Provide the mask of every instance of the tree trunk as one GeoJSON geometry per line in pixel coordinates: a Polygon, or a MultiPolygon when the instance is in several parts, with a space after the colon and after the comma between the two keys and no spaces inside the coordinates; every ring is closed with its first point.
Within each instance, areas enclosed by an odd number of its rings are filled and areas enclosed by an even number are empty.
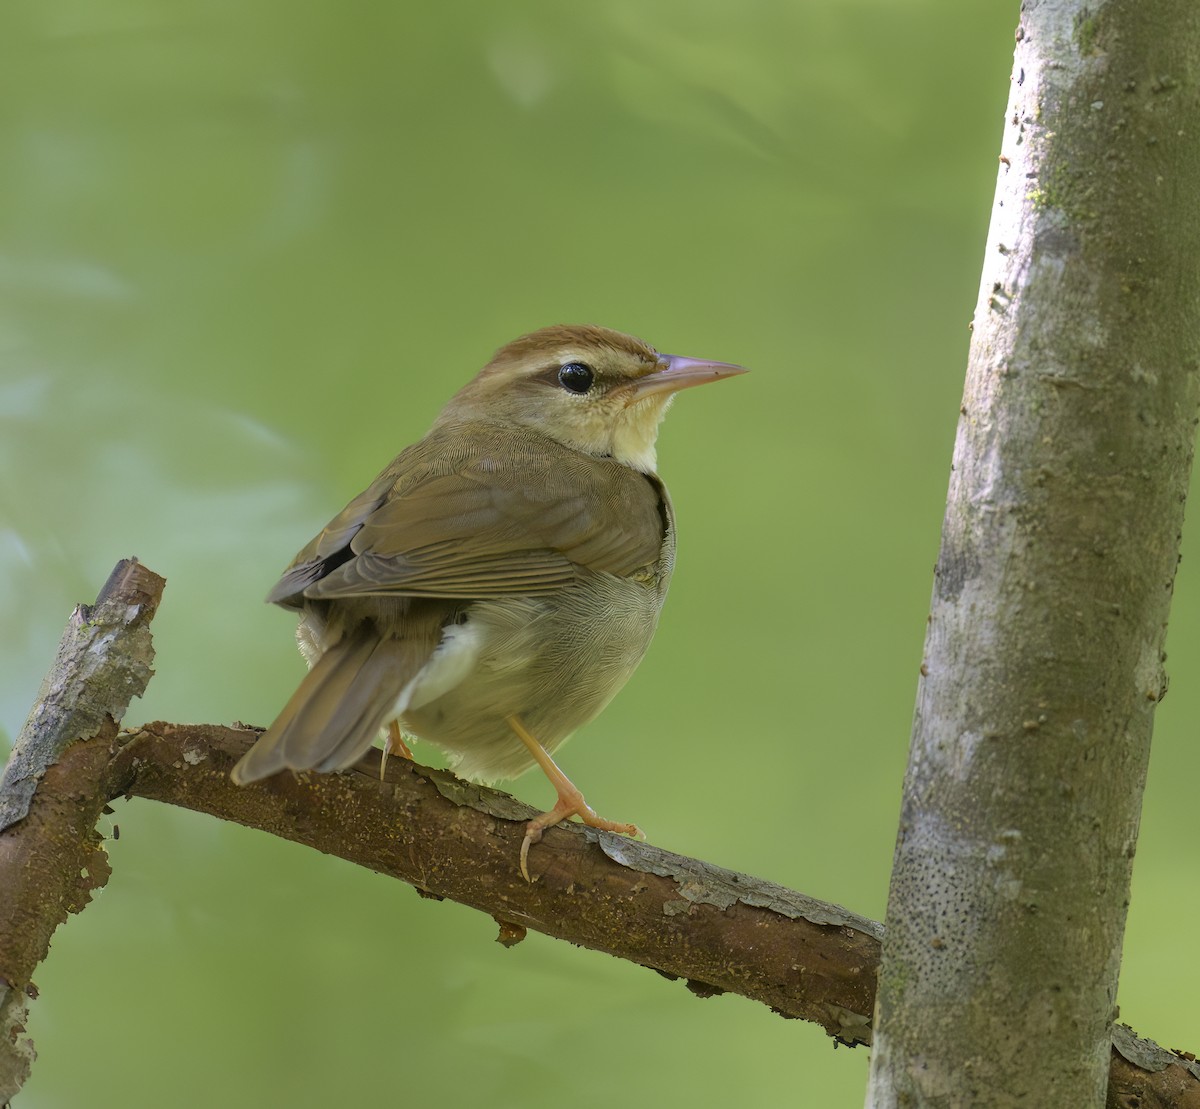
{"type": "Polygon", "coordinates": [[[1028,0],[1022,7],[1004,141],[937,569],[886,921],[868,1106],[1104,1105],[1119,963],[1154,710],[1165,689],[1163,642],[1175,574],[1200,394],[1197,353],[1200,318],[1200,6],[1194,0],[1028,0]]]}

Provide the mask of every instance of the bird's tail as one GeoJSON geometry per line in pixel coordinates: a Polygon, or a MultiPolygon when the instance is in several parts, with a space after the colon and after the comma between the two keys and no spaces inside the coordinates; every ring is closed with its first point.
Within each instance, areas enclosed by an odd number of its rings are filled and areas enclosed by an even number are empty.
{"type": "Polygon", "coordinates": [[[243,785],[266,777],[284,769],[332,771],[351,766],[368,750],[381,728],[394,713],[397,698],[416,670],[407,657],[413,646],[400,639],[362,635],[346,637],[331,647],[316,661],[276,720],[231,771],[233,782],[243,785]]]}

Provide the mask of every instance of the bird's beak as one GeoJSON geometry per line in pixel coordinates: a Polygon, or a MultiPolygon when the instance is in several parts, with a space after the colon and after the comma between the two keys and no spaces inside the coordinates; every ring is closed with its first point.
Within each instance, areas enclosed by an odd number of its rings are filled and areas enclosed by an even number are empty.
{"type": "Polygon", "coordinates": [[[634,404],[651,396],[666,393],[672,394],[683,389],[747,372],[745,367],[727,363],[695,359],[681,356],[659,354],[658,359],[658,368],[633,382],[628,404],[634,404]]]}

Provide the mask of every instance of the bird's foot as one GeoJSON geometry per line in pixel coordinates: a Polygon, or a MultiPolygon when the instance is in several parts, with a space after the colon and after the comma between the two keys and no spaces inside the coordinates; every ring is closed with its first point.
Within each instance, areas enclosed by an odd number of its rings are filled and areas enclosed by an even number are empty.
{"type": "Polygon", "coordinates": [[[380,779],[383,779],[387,761],[390,755],[394,754],[412,761],[413,755],[410,749],[404,741],[397,721],[393,720],[388,727],[388,737],[385,743],[380,764],[380,779]]]}
{"type": "Polygon", "coordinates": [[[541,840],[544,829],[578,815],[584,824],[599,829],[644,838],[643,833],[636,825],[606,820],[598,815],[587,803],[582,794],[553,760],[545,749],[526,728],[517,715],[507,717],[507,722],[555,787],[558,799],[554,808],[529,822],[520,852],[520,871],[527,882],[532,882],[527,863],[530,847],[541,840]]]}
{"type": "Polygon", "coordinates": [[[600,816],[587,803],[577,788],[567,782],[569,789],[563,790],[560,786],[558,800],[554,808],[529,822],[520,852],[520,871],[527,882],[532,882],[528,867],[528,855],[530,847],[541,840],[545,829],[577,815],[586,826],[644,839],[644,833],[634,824],[611,821],[600,816]]]}

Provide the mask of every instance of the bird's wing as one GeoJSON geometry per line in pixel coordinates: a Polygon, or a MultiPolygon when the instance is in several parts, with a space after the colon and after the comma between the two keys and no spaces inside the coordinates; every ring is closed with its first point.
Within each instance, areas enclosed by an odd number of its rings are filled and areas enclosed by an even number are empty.
{"type": "Polygon", "coordinates": [[[582,569],[624,576],[656,563],[670,518],[660,482],[613,461],[588,457],[537,434],[474,425],[469,431],[441,428],[407,450],[302,551],[268,599],[282,602],[368,595],[396,595],[460,598],[546,593],[572,582],[582,569]]]}
{"type": "Polygon", "coordinates": [[[318,581],[341,562],[353,556],[349,546],[353,538],[373,512],[385,502],[396,483],[393,463],[362,493],[357,496],[300,551],[266,598],[267,602],[301,607],[305,590],[318,581]]]}

